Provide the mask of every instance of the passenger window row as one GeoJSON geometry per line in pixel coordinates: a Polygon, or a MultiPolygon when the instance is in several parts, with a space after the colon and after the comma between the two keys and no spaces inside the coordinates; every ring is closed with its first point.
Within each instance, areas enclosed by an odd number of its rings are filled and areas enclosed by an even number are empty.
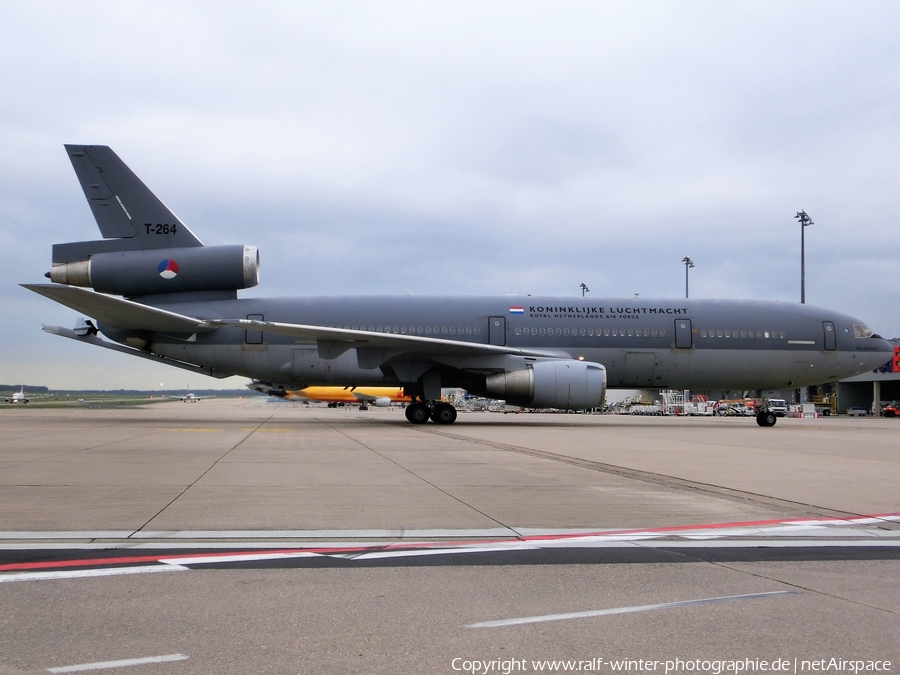
{"type": "MultiPolygon", "coordinates": [[[[665,337],[667,332],[663,329],[616,328],[558,328],[516,327],[514,331],[516,335],[549,336],[627,337],[665,337]]],[[[355,326],[345,325],[334,327],[352,330],[364,330],[375,332],[418,335],[480,335],[479,327],[447,326],[355,326]]],[[[701,329],[700,336],[704,338],[734,338],[785,339],[785,331],[701,329]]]]}
{"type": "Polygon", "coordinates": [[[339,325],[331,327],[338,328],[342,328],[348,330],[358,330],[383,333],[388,333],[418,335],[479,335],[481,329],[477,327],[437,326],[361,326],[339,325]]]}
{"type": "Polygon", "coordinates": [[[701,337],[718,338],[737,338],[780,339],[785,339],[785,331],[737,330],[724,330],[720,329],[712,330],[701,329],[700,333],[701,337]]]}
{"type": "Polygon", "coordinates": [[[616,337],[665,337],[666,333],[665,329],[613,328],[561,328],[527,328],[515,327],[515,335],[550,336],[567,336],[616,337]]]}

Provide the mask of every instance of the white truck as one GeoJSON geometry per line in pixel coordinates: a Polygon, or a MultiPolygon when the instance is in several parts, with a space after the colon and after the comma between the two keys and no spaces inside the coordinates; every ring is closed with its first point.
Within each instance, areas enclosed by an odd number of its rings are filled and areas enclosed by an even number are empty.
{"type": "Polygon", "coordinates": [[[785,417],[788,412],[788,407],[786,401],[783,399],[779,399],[769,398],[767,404],[768,410],[770,411],[778,417],[785,417]]]}

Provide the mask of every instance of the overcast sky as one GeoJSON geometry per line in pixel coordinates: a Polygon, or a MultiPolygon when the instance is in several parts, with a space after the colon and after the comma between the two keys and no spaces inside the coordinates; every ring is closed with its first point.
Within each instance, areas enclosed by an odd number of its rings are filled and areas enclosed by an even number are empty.
{"type": "Polygon", "coordinates": [[[0,242],[3,252],[0,293],[5,325],[0,337],[0,382],[42,384],[55,388],[241,387],[246,379],[212,380],[44,334],[41,323],[72,326],[78,314],[17,286],[46,281],[52,243],[100,238],[62,144],[108,144],[205,243],[258,245],[262,259],[261,285],[242,295],[447,294],[520,294],[579,295],[584,280],[595,297],[684,297],[684,254],[692,256],[691,297],[799,301],[800,228],[793,215],[804,208],[816,223],[806,230],[807,302],[857,315],[886,337],[900,336],[898,277],[900,178],[900,2],[501,2],[391,3],[65,2],[0,4],[0,242]]]}

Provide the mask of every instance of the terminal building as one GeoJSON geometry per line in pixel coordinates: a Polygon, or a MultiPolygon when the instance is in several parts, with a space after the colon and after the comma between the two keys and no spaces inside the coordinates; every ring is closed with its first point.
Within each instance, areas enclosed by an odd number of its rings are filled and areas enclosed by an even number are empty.
{"type": "Polygon", "coordinates": [[[876,411],[879,415],[883,406],[894,401],[900,401],[900,339],[890,340],[894,349],[893,359],[876,370],[833,383],[825,384],[818,387],[810,387],[808,393],[810,401],[826,400],[831,406],[831,413],[844,414],[851,408],[866,408],[869,412],[876,411]]]}

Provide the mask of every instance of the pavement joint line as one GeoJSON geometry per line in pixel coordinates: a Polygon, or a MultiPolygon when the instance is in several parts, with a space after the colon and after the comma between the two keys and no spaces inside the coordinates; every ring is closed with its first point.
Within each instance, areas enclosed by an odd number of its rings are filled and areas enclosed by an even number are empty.
{"type": "Polygon", "coordinates": [[[776,578],[772,576],[734,566],[735,564],[716,561],[708,561],[713,565],[757,578],[779,583],[792,588],[829,598],[849,603],[849,604],[877,611],[885,612],[892,615],[900,616],[900,612],[888,608],[875,606],[870,604],[851,599],[795,583],[776,578]]]}
{"type": "MultiPolygon", "coordinates": [[[[865,514],[857,513],[765,495],[758,493],[651,472],[529,448],[456,434],[440,429],[414,427],[411,431],[438,436],[516,453],[569,464],[575,466],[669,488],[702,493],[732,501],[747,502],[787,508],[796,513],[824,517],[852,518],[865,517],[865,514]]],[[[894,522],[889,523],[896,527],[894,522]]]]}
{"type": "Polygon", "coordinates": [[[257,430],[275,417],[275,411],[271,415],[259,423],[254,429],[250,431],[224,453],[194,480],[155,514],[148,519],[144,524],[135,531],[135,534],[140,531],[160,515],[195,485],[206,475],[216,467],[219,462],[248,439],[257,430]]]}
{"type": "Polygon", "coordinates": [[[358,444],[367,450],[381,457],[387,461],[450,498],[490,520],[507,530],[512,532],[517,536],[521,536],[513,527],[509,526],[447,491],[443,489],[387,456],[337,428],[332,424],[327,425],[351,441],[358,444]]]}
{"type": "Polygon", "coordinates": [[[64,456],[99,449],[117,443],[131,441],[149,436],[155,435],[158,431],[158,429],[148,433],[144,433],[103,443],[96,445],[66,451],[30,460],[15,463],[0,467],[0,471],[15,468],[29,464],[47,461],[51,461],[64,456]]]}
{"type": "Polygon", "coordinates": [[[708,598],[638,606],[613,608],[609,609],[515,618],[474,623],[466,626],[468,628],[490,628],[593,617],[650,611],[664,609],[681,608],[700,605],[713,604],[746,600],[778,597],[798,594],[794,591],[776,591],[770,592],[708,598]]]}

